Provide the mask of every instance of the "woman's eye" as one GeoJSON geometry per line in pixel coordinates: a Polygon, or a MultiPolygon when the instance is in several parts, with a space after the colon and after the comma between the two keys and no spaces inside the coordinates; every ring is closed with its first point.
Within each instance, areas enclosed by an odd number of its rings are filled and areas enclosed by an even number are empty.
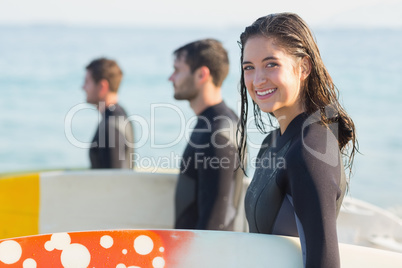
{"type": "Polygon", "coordinates": [[[268,67],[270,68],[278,66],[276,63],[268,63],[267,66],[268,67]]]}
{"type": "Polygon", "coordinates": [[[245,71],[253,69],[253,67],[251,66],[243,66],[243,70],[245,71]]]}

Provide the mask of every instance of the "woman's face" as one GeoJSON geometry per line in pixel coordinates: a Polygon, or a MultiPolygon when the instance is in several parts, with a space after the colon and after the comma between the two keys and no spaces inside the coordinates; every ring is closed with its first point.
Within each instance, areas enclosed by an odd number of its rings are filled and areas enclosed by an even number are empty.
{"type": "Polygon", "coordinates": [[[304,110],[301,100],[301,86],[302,82],[307,76],[303,70],[303,64],[304,60],[297,59],[275,44],[274,39],[261,36],[256,36],[248,39],[245,44],[243,54],[243,61],[242,65],[246,87],[250,96],[263,112],[273,113],[281,124],[281,120],[290,121],[304,110]]]}

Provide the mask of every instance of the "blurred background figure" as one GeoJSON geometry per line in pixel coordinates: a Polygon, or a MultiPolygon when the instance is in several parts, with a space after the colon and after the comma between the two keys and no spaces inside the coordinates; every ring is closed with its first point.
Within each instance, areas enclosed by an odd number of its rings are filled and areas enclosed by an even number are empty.
{"type": "Polygon", "coordinates": [[[102,116],[102,119],[94,136],[92,142],[89,152],[91,168],[133,168],[130,161],[130,156],[133,152],[133,144],[134,138],[133,127],[130,121],[127,120],[127,115],[123,107],[118,104],[118,90],[123,74],[116,61],[104,58],[100,58],[92,61],[86,68],[86,74],[83,88],[86,93],[87,102],[96,106],[102,116]]]}

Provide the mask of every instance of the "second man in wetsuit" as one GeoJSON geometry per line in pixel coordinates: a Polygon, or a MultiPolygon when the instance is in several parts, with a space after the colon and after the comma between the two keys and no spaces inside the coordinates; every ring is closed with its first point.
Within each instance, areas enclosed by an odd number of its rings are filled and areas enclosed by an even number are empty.
{"type": "Polygon", "coordinates": [[[175,228],[184,229],[233,230],[242,184],[243,174],[241,168],[237,169],[237,152],[235,139],[238,117],[224,102],[221,95],[221,86],[229,71],[229,62],[227,52],[219,41],[211,39],[206,39],[193,42],[179,48],[175,52],[174,71],[169,79],[174,85],[174,98],[178,100],[187,100],[197,117],[197,123],[191,135],[190,139],[182,157],[180,172],[176,188],[175,203],[175,228]]]}

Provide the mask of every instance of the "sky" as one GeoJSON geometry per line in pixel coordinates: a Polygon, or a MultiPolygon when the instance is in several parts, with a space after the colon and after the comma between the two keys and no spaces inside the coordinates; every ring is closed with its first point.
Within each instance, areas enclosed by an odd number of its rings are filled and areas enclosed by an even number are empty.
{"type": "Polygon", "coordinates": [[[383,27],[402,28],[402,0],[338,0],[334,1],[312,0],[284,0],[278,1],[266,0],[136,0],[18,0],[0,0],[0,25],[19,24],[51,24],[116,26],[139,27],[147,26],[158,27],[226,27],[247,26],[259,17],[272,13],[288,11],[298,13],[309,25],[317,27],[383,27]]]}

